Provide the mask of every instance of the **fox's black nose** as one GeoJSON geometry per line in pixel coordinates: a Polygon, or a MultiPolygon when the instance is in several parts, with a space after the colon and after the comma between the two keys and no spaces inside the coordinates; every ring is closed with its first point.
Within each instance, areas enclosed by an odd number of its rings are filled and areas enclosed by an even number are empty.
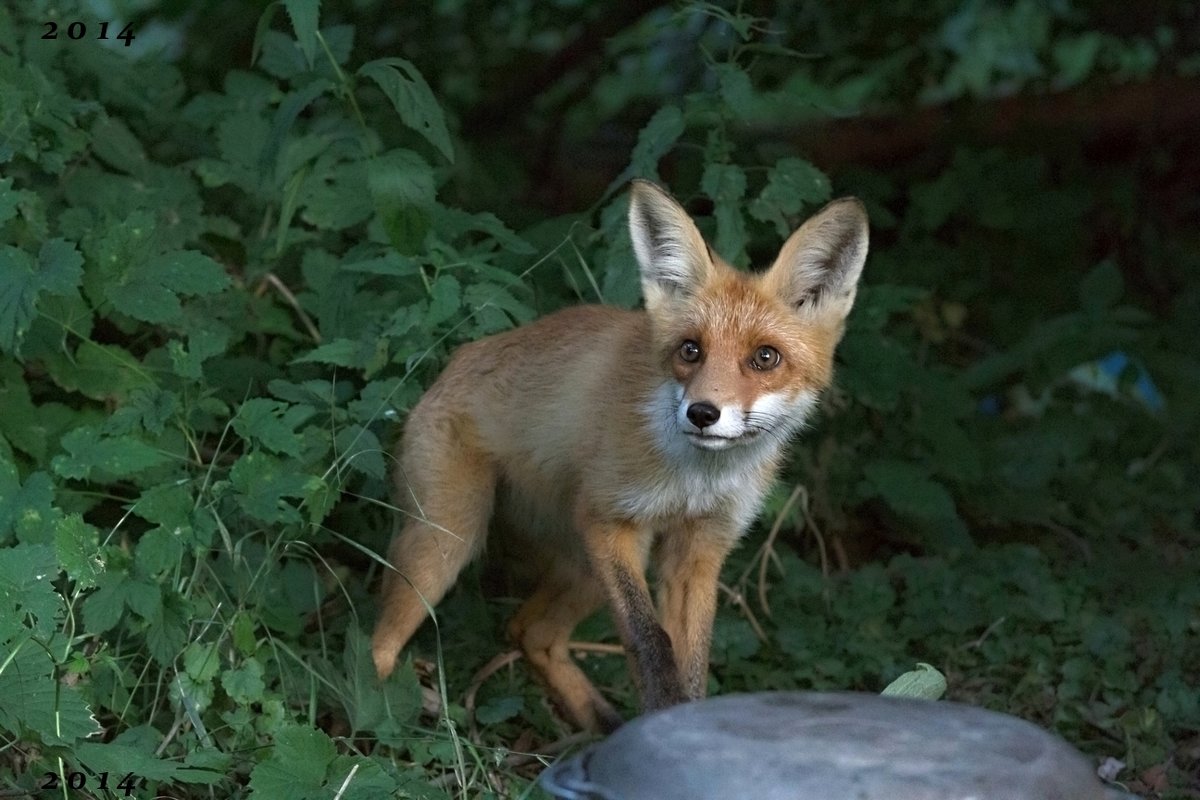
{"type": "Polygon", "coordinates": [[[686,415],[689,421],[699,429],[703,429],[716,423],[720,416],[720,410],[709,402],[698,402],[690,405],[687,410],[686,415]]]}

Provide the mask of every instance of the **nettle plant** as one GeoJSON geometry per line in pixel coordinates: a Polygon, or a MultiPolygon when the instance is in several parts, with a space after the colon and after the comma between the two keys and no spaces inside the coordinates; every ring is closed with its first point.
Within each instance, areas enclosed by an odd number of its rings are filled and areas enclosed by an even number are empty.
{"type": "MultiPolygon", "coordinates": [[[[93,41],[49,42],[39,38],[35,9],[0,11],[0,376],[0,620],[0,726],[32,764],[68,763],[156,781],[214,783],[251,765],[234,756],[273,734],[280,745],[251,775],[251,786],[267,797],[280,782],[318,787],[352,768],[323,733],[292,721],[308,696],[333,704],[350,727],[398,737],[421,710],[415,677],[380,690],[356,662],[362,644],[345,602],[364,598],[363,581],[319,554],[333,544],[358,549],[341,531],[386,531],[387,432],[451,343],[508,327],[535,315],[522,273],[535,265],[534,248],[488,213],[469,212],[439,201],[439,189],[454,169],[455,145],[434,95],[413,63],[393,57],[350,68],[351,27],[318,28],[315,3],[286,3],[295,38],[260,23],[254,70],[231,70],[220,90],[189,96],[178,70],[161,63],[134,61],[93,41]]],[[[359,780],[391,789],[377,765],[358,760],[359,780]]]]}

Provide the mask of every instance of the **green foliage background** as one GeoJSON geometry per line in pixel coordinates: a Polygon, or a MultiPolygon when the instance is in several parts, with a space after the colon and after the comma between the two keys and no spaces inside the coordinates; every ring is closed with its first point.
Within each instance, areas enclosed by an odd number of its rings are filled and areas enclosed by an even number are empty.
{"type": "MultiPolygon", "coordinates": [[[[90,776],[71,796],[127,796],[116,780],[132,773],[140,797],[536,797],[534,751],[565,733],[522,670],[475,673],[505,646],[499,633],[512,602],[480,593],[489,576],[471,573],[412,645],[416,658],[379,686],[366,647],[380,558],[390,532],[386,478],[396,426],[453,347],[577,301],[636,305],[637,277],[623,223],[628,178],[658,178],[690,207],[718,251],[739,265],[764,262],[798,221],[835,195],[859,194],[872,213],[873,254],[821,419],[800,444],[758,531],[731,562],[714,642],[713,692],[809,687],[878,690],[919,659],[947,673],[951,697],[1014,712],[1056,729],[1094,756],[1125,760],[1122,781],[1150,797],[1200,796],[1200,453],[1200,227],[1200,157],[1188,101],[1200,101],[1200,6],[1193,0],[1119,12],[1102,1],[725,5],[446,0],[400,11],[383,0],[185,3],[138,0],[96,4],[41,1],[0,6],[0,756],[4,788],[35,789],[49,772],[90,776]],[[95,39],[104,20],[137,34],[131,45],[95,39]],[[92,32],[75,41],[64,30],[78,19],[92,32]]],[[[588,655],[587,670],[629,712],[636,698],[620,657],[588,655]]],[[[614,641],[608,619],[597,616],[578,636],[614,641]]]]}

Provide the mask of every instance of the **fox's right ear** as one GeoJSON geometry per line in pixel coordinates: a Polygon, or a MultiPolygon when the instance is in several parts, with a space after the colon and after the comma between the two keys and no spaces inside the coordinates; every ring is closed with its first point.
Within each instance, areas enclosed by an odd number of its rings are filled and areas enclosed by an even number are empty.
{"type": "Polygon", "coordinates": [[[706,244],[691,218],[683,208],[661,188],[646,180],[633,180],[631,187],[629,210],[629,226],[634,252],[639,264],[643,293],[647,308],[652,309],[675,298],[692,295],[709,277],[712,267],[706,244]]]}

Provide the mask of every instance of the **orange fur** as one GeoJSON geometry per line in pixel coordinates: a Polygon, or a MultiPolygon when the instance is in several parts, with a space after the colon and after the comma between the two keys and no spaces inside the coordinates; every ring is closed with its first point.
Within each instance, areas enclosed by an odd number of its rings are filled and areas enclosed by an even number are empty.
{"type": "Polygon", "coordinates": [[[407,418],[394,480],[404,527],[393,543],[372,650],[382,678],[393,671],[397,655],[467,562],[483,549],[490,521],[527,568],[539,576],[538,588],[513,619],[508,630],[567,717],[582,728],[612,729],[620,719],[566,652],[574,625],[606,601],[613,612],[646,708],[656,708],[705,694],[709,645],[721,563],[758,511],[788,441],[831,379],[832,359],[866,254],[866,219],[857,201],[834,202],[790,237],[771,269],[759,275],[738,272],[710,253],[686,212],[656,186],[636,181],[631,197],[630,226],[642,276],[645,312],[588,305],[564,310],[528,325],[463,346],[407,418]],[[656,608],[644,575],[653,552],[660,583],[656,608]]]}

